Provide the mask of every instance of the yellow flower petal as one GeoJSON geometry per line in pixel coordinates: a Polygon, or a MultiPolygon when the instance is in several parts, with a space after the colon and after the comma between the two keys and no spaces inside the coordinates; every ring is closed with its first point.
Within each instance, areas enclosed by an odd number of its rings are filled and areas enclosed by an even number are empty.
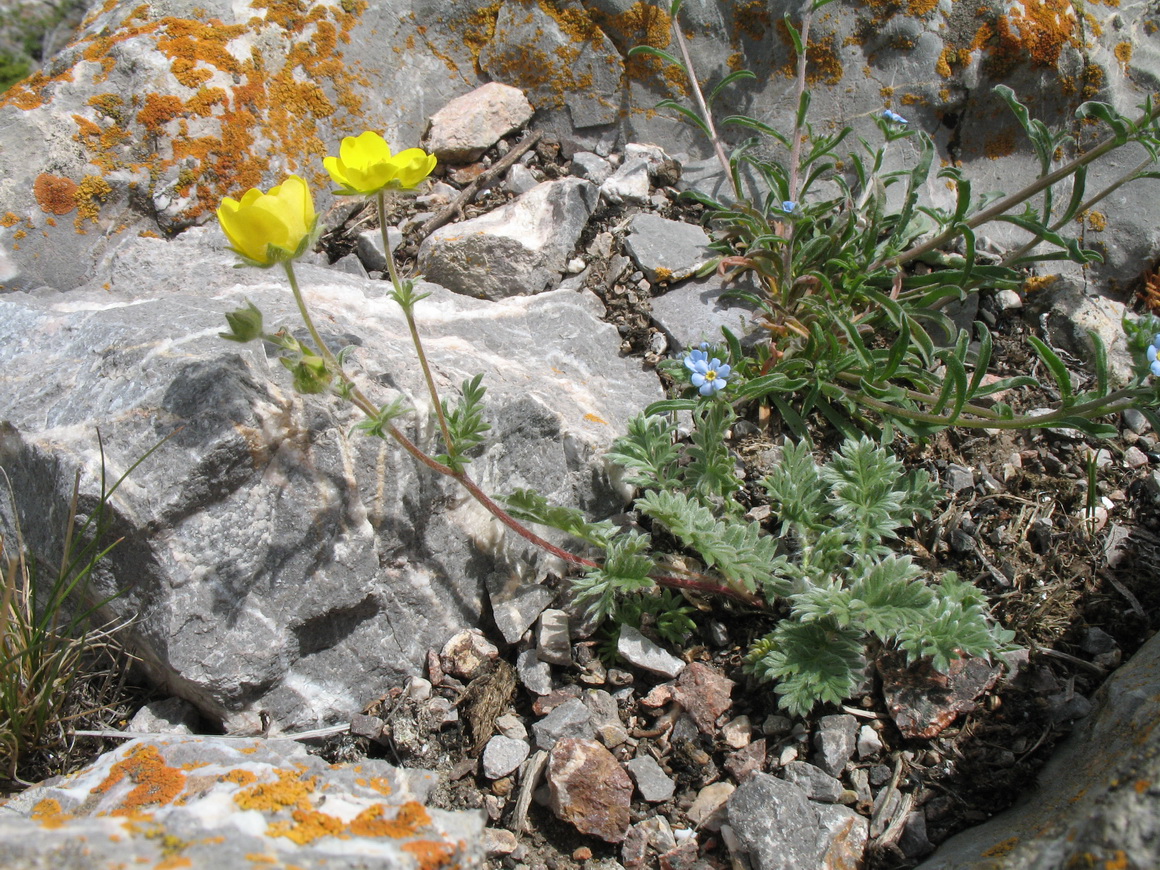
{"type": "Polygon", "coordinates": [[[317,220],[309,189],[304,180],[294,174],[266,194],[255,188],[246,192],[240,202],[226,196],[217,212],[219,222],[233,249],[242,256],[261,265],[269,265],[299,255],[313,233],[317,220]],[[278,250],[272,252],[271,245],[278,250]]]}

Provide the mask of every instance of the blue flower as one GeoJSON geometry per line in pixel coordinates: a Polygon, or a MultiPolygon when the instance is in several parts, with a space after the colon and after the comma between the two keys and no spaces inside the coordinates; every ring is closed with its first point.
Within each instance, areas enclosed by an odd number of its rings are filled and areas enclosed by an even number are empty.
{"type": "Polygon", "coordinates": [[[1147,348],[1146,354],[1150,365],[1150,370],[1153,376],[1160,377],[1160,359],[1158,359],[1158,352],[1160,352],[1160,334],[1156,334],[1147,348]]]}
{"type": "Polygon", "coordinates": [[[904,125],[909,123],[907,119],[889,109],[887,109],[882,112],[882,117],[888,121],[904,125]]]}
{"type": "Polygon", "coordinates": [[[708,397],[714,395],[725,387],[728,379],[731,374],[731,367],[716,358],[709,359],[705,351],[694,350],[686,357],[685,364],[692,374],[690,379],[693,386],[697,387],[700,395],[708,397]]]}
{"type": "Polygon", "coordinates": [[[784,212],[788,214],[792,214],[797,208],[797,204],[795,201],[787,200],[782,202],[781,207],[784,212]]]}

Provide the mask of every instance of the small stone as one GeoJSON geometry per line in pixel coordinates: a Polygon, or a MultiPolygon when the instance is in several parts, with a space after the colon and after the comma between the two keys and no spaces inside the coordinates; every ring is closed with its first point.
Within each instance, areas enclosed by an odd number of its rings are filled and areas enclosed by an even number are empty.
{"type": "Polygon", "coordinates": [[[516,665],[517,674],[520,681],[528,690],[534,694],[543,696],[551,693],[553,689],[550,667],[548,663],[539,659],[536,650],[530,649],[522,652],[517,656],[516,665]]]}
{"type": "Polygon", "coordinates": [[[531,726],[538,748],[551,750],[559,740],[567,738],[578,738],[591,739],[596,735],[590,712],[581,700],[575,698],[565,702],[551,711],[547,716],[531,726]]]}
{"type": "Polygon", "coordinates": [[[653,708],[659,708],[671,702],[674,696],[674,685],[671,683],[664,683],[653,687],[641,700],[641,704],[646,707],[653,708]]]}
{"type": "Polygon", "coordinates": [[[832,776],[840,776],[846,764],[855,752],[858,726],[856,718],[850,714],[826,715],[819,720],[818,729],[814,737],[814,745],[816,749],[815,762],[818,766],[832,776]]]}
{"type": "Polygon", "coordinates": [[[421,677],[412,677],[408,682],[406,692],[408,699],[418,702],[423,702],[428,700],[432,695],[433,686],[430,681],[421,677]]]}
{"type": "Polygon", "coordinates": [[[425,147],[443,162],[466,163],[476,160],[502,137],[519,129],[531,120],[534,110],[520,89],[494,82],[490,82],[464,95],[453,99],[431,117],[425,147]]]}
{"type": "Polygon", "coordinates": [[[593,855],[592,849],[586,846],[582,846],[573,851],[571,858],[577,861],[586,861],[591,859],[593,855]]]}
{"type": "Polygon", "coordinates": [[[647,161],[641,159],[627,159],[616,171],[600,184],[600,193],[603,198],[614,204],[625,202],[641,205],[647,203],[650,192],[650,184],[647,161]]]}
{"type": "Polygon", "coordinates": [[[699,791],[693,803],[686,812],[687,819],[697,828],[704,828],[711,831],[717,831],[726,820],[725,810],[727,802],[736,788],[732,783],[718,782],[706,786],[699,791]]]}
{"type": "Polygon", "coordinates": [[[705,865],[700,859],[700,847],[696,841],[687,841],[673,849],[660,855],[658,859],[658,867],[662,870],[692,870],[705,865]]]}
{"type": "Polygon", "coordinates": [[[659,853],[664,853],[676,847],[677,843],[674,832],[665,816],[656,815],[644,820],[636,826],[645,834],[649,845],[659,853]]]}
{"type": "Polygon", "coordinates": [[[198,715],[195,707],[181,698],[173,697],[149,703],[138,711],[124,730],[133,732],[187,734],[195,733],[194,729],[198,726],[198,715]]]}
{"type": "Polygon", "coordinates": [[[566,666],[572,665],[571,645],[568,616],[566,612],[556,609],[545,609],[540,616],[537,655],[541,660],[555,665],[566,666]]]}
{"type": "Polygon", "coordinates": [[[642,798],[649,803],[658,803],[671,799],[675,791],[675,783],[664,771],[656,760],[648,755],[641,755],[627,762],[624,766],[635,783],[642,798]]]}
{"type": "Polygon", "coordinates": [[[675,700],[682,705],[695,722],[702,733],[711,734],[715,731],[717,719],[727,711],[731,705],[731,693],[735,684],[713,668],[700,662],[694,662],[684,669],[677,682],[675,693],[675,700]]]}
{"type": "Polygon", "coordinates": [[[1002,311],[1009,311],[1021,309],[1023,306],[1023,300],[1018,292],[1010,289],[1003,289],[996,292],[994,297],[997,307],[1002,311]]]}
{"type": "Polygon", "coordinates": [[[589,181],[597,185],[601,184],[612,174],[613,168],[609,162],[596,154],[584,151],[573,154],[570,170],[571,174],[589,181]]]}
{"type": "Polygon", "coordinates": [[[506,856],[514,852],[518,845],[518,841],[514,833],[508,830],[500,828],[486,828],[483,832],[483,841],[485,852],[489,857],[506,856]]]}
{"type": "Polygon", "coordinates": [[[504,777],[512,773],[525,761],[531,749],[526,741],[497,734],[491,738],[485,746],[482,759],[484,775],[489,779],[494,780],[504,777]]]}
{"type": "Polygon", "coordinates": [[[748,716],[742,715],[729,721],[722,727],[721,734],[723,739],[728,746],[735,749],[741,749],[749,744],[752,736],[752,727],[748,716]]]}
{"type": "Polygon", "coordinates": [[[620,629],[617,651],[624,659],[634,666],[670,679],[675,677],[685,669],[685,662],[671,654],[629,625],[622,625],[620,629]]]}
{"type": "Polygon", "coordinates": [[[471,680],[481,675],[487,666],[499,656],[498,648],[484,637],[481,631],[474,629],[467,629],[456,633],[446,642],[440,655],[441,664],[444,672],[465,680],[471,680]]]}
{"type": "Polygon", "coordinates": [[[762,722],[762,733],[770,737],[780,737],[790,733],[793,726],[792,720],[787,717],[776,714],[771,714],[762,722]]]}
{"type": "Polygon", "coordinates": [[[945,484],[947,489],[954,494],[974,487],[974,475],[971,470],[955,464],[948,465],[945,477],[945,484]]]}
{"type": "Polygon", "coordinates": [[[1149,461],[1147,455],[1134,444],[1126,449],[1123,455],[1123,461],[1126,467],[1134,469],[1147,465],[1149,461]]]}
{"type": "Polygon", "coordinates": [[[1146,417],[1139,410],[1132,408],[1122,411],[1122,419],[1126,427],[1132,432],[1138,435],[1143,434],[1149,430],[1150,426],[1146,417]]]}
{"type": "Polygon", "coordinates": [[[1112,636],[1098,627],[1090,626],[1085,630],[1079,645],[1083,651],[1091,655],[1097,655],[1111,652],[1118,649],[1118,644],[1112,636]]]}
{"type": "Polygon", "coordinates": [[[729,755],[724,763],[725,768],[736,782],[740,783],[749,775],[760,770],[764,767],[766,759],[766,740],[762,738],[752,742],[745,747],[729,755]]]}
{"type": "Polygon", "coordinates": [[[877,731],[868,725],[864,725],[859,729],[857,741],[857,753],[860,760],[877,755],[883,751],[884,746],[877,731]]]}
{"type": "Polygon", "coordinates": [[[492,789],[496,796],[504,798],[511,794],[514,788],[514,782],[513,778],[509,776],[505,776],[494,781],[492,785],[492,789]]]}
{"type": "Polygon", "coordinates": [[[973,701],[996,684],[1002,672],[1002,665],[991,663],[980,657],[956,659],[951,663],[947,674],[938,673],[926,660],[907,665],[905,654],[893,653],[879,659],[878,668],[883,680],[883,692],[891,717],[905,737],[927,739],[935,738],[961,714],[975,710],[978,705],[973,701]]]}
{"type": "Polygon", "coordinates": [[[557,817],[573,825],[581,833],[599,837],[607,842],[620,842],[624,840],[631,820],[630,807],[633,785],[628,775],[608,750],[594,740],[566,737],[557,741],[551,751],[548,767],[549,805],[557,817]]]}
{"type": "Polygon", "coordinates": [[[523,194],[541,183],[527,166],[517,163],[508,172],[504,186],[510,191],[518,196],[523,194]]]}
{"type": "Polygon", "coordinates": [[[498,733],[502,734],[503,736],[515,739],[527,739],[528,733],[525,724],[521,718],[511,713],[499,716],[495,721],[495,727],[498,733]]]}
{"type": "Polygon", "coordinates": [[[784,779],[798,786],[811,799],[829,803],[838,802],[843,792],[841,782],[815,765],[800,761],[792,761],[784,767],[784,779]]]}
{"type": "Polygon", "coordinates": [[[355,736],[367,738],[379,742],[382,735],[385,723],[381,718],[374,716],[369,716],[361,714],[353,714],[350,720],[350,733],[355,736]]]}
{"type": "Polygon", "coordinates": [[[648,841],[645,833],[639,824],[629,829],[622,843],[621,850],[621,864],[630,870],[643,867],[648,856],[648,841]]]}
{"type": "Polygon", "coordinates": [[[533,703],[533,713],[538,716],[546,716],[562,704],[580,697],[581,689],[574,685],[566,685],[558,689],[555,689],[549,694],[536,699],[533,703]]]}
{"type": "Polygon", "coordinates": [[[606,675],[608,684],[613,687],[619,688],[632,685],[634,681],[634,677],[630,672],[617,668],[609,668],[606,675]]]}

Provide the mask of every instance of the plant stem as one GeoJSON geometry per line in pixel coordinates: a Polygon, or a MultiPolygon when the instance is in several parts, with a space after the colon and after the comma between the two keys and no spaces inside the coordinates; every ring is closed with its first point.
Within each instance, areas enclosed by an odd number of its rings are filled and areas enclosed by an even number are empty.
{"type": "Polygon", "coordinates": [[[318,332],[306,306],[293,269],[293,261],[287,260],[282,263],[300,314],[321,356],[336,373],[342,376],[342,371],[337,359],[323,340],[318,332]]]}
{"type": "MultiPolygon", "coordinates": [[[[455,455],[455,449],[444,414],[442,405],[418,331],[413,311],[413,304],[401,305],[417,355],[442,434],[448,455],[455,455]]],[[[403,298],[403,289],[394,260],[388,236],[385,207],[385,192],[381,189],[377,194],[377,200],[380,228],[389,275],[397,298],[403,298]]]]}
{"type": "MultiPolygon", "coordinates": [[[[1066,178],[1081,167],[1093,162],[1121,145],[1116,136],[1110,136],[1090,151],[1074,159],[1053,172],[1041,177],[1017,193],[1005,197],[962,224],[953,226],[931,239],[894,257],[878,261],[869,267],[868,273],[881,268],[893,269],[940,247],[962,234],[962,228],[973,229],[1002,215],[1039,193],[1066,178]]],[[[1160,104],[1148,114],[1141,117],[1135,126],[1144,127],[1160,116],[1160,104]]]]}
{"type": "MultiPolygon", "coordinates": [[[[800,37],[802,49],[797,60],[795,91],[795,122],[789,162],[790,174],[788,181],[789,201],[796,203],[799,195],[802,131],[801,102],[805,92],[808,57],[808,40],[813,11],[812,7],[803,17],[801,22],[800,37]]],[[[781,283],[783,287],[788,284],[791,292],[793,283],[791,279],[793,244],[796,224],[791,221],[786,231],[782,255],[782,268],[781,283]]]]}

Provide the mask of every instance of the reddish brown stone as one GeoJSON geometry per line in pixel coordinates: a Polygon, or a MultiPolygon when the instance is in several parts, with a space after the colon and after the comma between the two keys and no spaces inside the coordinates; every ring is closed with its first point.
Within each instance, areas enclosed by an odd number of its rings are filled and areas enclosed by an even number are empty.
{"type": "Polygon", "coordinates": [[[892,653],[881,658],[877,663],[883,682],[883,693],[892,718],[904,737],[930,739],[937,736],[961,714],[976,710],[975,699],[995,686],[1002,671],[1001,666],[980,658],[955,659],[951,664],[947,674],[938,673],[928,661],[919,661],[907,667],[905,653],[892,653]]]}
{"type": "Polygon", "coordinates": [[[687,666],[679,676],[674,693],[675,700],[687,711],[701,732],[712,735],[716,733],[716,720],[731,707],[730,695],[735,684],[713,668],[700,662],[694,662],[687,666]]]}
{"type": "Polygon", "coordinates": [[[549,757],[548,778],[551,810],[561,819],[570,823],[582,833],[596,836],[608,842],[620,842],[624,840],[630,825],[630,804],[633,788],[630,778],[610,752],[597,741],[578,738],[561,738],[552,749],[549,757]]]}

